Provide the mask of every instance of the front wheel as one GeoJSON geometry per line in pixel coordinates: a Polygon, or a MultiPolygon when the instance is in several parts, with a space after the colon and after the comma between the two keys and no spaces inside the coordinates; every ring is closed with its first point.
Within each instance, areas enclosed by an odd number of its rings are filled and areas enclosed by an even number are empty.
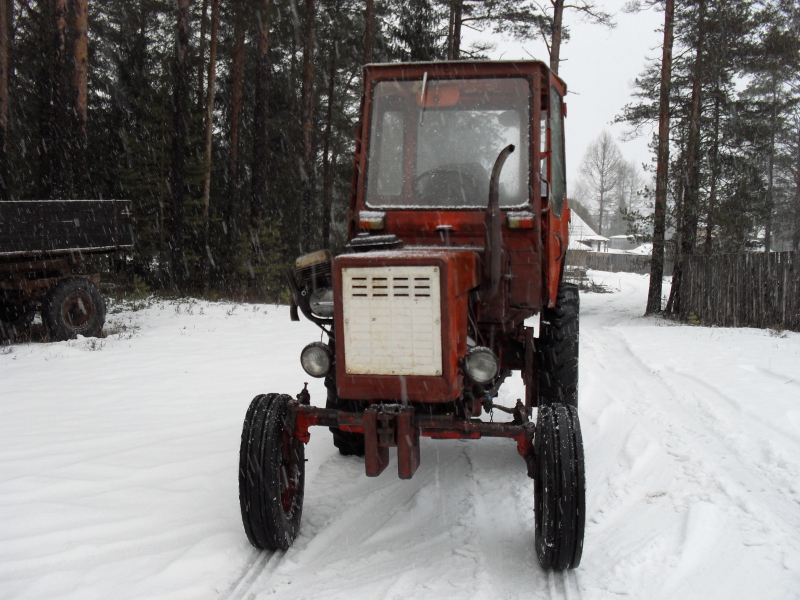
{"type": "Polygon", "coordinates": [[[246,534],[251,544],[258,549],[275,550],[286,550],[291,546],[298,532],[301,518],[304,492],[304,473],[305,463],[303,443],[294,438],[288,416],[288,404],[292,399],[289,395],[269,394],[257,396],[251,403],[245,419],[241,438],[239,472],[239,494],[242,519],[246,534]]]}
{"type": "Polygon", "coordinates": [[[577,408],[560,404],[540,406],[538,410],[535,444],[536,461],[534,483],[535,505],[535,542],[537,557],[542,568],[559,571],[578,566],[582,557],[585,521],[585,481],[583,445],[577,408]]]}

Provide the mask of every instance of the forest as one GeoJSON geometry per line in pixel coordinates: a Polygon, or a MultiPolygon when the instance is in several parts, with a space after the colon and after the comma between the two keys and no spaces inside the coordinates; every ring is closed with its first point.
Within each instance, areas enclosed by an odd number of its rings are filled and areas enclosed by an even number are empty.
{"type": "MultiPolygon", "coordinates": [[[[562,18],[566,10],[599,25],[613,25],[614,16],[592,2],[483,0],[219,0],[0,0],[0,197],[5,199],[126,198],[133,200],[136,244],[132,255],[115,259],[110,267],[144,288],[278,300],[286,295],[282,271],[300,253],[324,247],[340,250],[344,245],[353,167],[351,156],[362,87],[361,66],[369,62],[488,59],[491,47],[462,42],[464,28],[490,31],[520,40],[544,39],[555,72],[570,33],[562,18]]],[[[800,243],[800,10],[794,0],[650,0],[650,4],[628,4],[625,11],[657,10],[665,12],[663,57],[646,65],[635,83],[634,102],[620,109],[618,120],[629,125],[629,135],[652,135],[654,187],[644,190],[647,201],[625,211],[627,227],[648,236],[679,253],[738,252],[760,246],[766,250],[797,248],[800,243]]]]}

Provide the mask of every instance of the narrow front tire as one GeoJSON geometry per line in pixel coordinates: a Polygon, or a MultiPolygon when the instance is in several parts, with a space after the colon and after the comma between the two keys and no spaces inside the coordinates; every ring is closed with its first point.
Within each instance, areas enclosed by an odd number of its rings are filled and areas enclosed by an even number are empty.
{"type": "Polygon", "coordinates": [[[535,440],[536,464],[534,482],[535,506],[535,542],[537,557],[542,568],[559,571],[579,567],[583,548],[585,521],[585,481],[583,445],[577,408],[560,404],[539,407],[535,440]]]}
{"type": "Polygon", "coordinates": [[[258,549],[271,550],[286,550],[291,546],[299,530],[303,506],[305,461],[303,443],[294,438],[289,418],[288,404],[292,399],[289,395],[269,394],[257,396],[251,403],[245,419],[241,438],[239,472],[239,494],[242,519],[246,534],[251,544],[258,549]]]}

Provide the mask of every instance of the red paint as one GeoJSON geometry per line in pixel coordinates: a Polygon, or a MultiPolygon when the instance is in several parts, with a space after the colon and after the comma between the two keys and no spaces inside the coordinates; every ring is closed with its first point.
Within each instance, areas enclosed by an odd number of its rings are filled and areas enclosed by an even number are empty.
{"type": "MultiPolygon", "coordinates": [[[[458,371],[458,362],[466,352],[467,318],[467,293],[479,283],[479,258],[474,251],[450,251],[433,249],[425,252],[407,254],[403,252],[374,254],[370,253],[342,255],[335,259],[333,267],[334,296],[342,299],[342,268],[405,266],[435,266],[439,268],[441,288],[442,352],[442,377],[418,376],[404,376],[402,380],[399,376],[351,375],[346,373],[347,350],[343,334],[337,336],[336,353],[336,368],[337,390],[340,397],[355,400],[399,400],[403,398],[403,382],[406,397],[415,401],[436,402],[452,401],[461,395],[461,377],[458,371]]],[[[334,316],[336,332],[344,332],[342,302],[337,302],[334,316]]]]}
{"type": "MultiPolygon", "coordinates": [[[[523,77],[529,81],[531,126],[529,134],[530,204],[509,210],[530,212],[532,216],[521,220],[518,227],[509,228],[507,216],[501,222],[503,253],[500,292],[488,302],[475,304],[478,335],[494,342],[502,368],[525,369],[527,406],[533,406],[537,374],[532,337],[522,322],[546,306],[554,306],[567,248],[570,211],[565,200],[561,215],[555,215],[547,198],[541,198],[541,171],[552,182],[550,152],[541,152],[540,116],[548,111],[552,86],[564,97],[567,86],[542,62],[459,62],[371,65],[364,67],[365,88],[356,140],[350,209],[348,213],[348,239],[375,224],[359,218],[359,212],[377,210],[385,214],[383,226],[376,234],[394,234],[404,242],[404,248],[391,253],[342,255],[335,260],[333,272],[334,297],[342,300],[342,267],[437,266],[441,273],[442,375],[438,377],[393,376],[347,375],[346,368],[347,351],[342,333],[336,339],[337,392],[342,399],[361,400],[372,405],[361,413],[348,413],[296,405],[291,409],[295,419],[294,436],[307,443],[311,425],[338,427],[343,431],[365,434],[365,459],[367,475],[377,476],[388,466],[388,446],[398,447],[398,470],[401,477],[411,477],[419,464],[419,436],[437,439],[478,439],[482,437],[505,437],[515,440],[518,452],[531,464],[534,426],[486,423],[447,415],[425,415],[425,404],[452,402],[462,397],[464,383],[459,372],[459,361],[466,351],[469,292],[481,288],[481,262],[485,241],[485,209],[372,209],[364,203],[366,165],[369,142],[373,87],[381,80],[420,79],[427,73],[428,79],[461,79],[523,77]],[[377,403],[407,399],[418,411],[397,412],[392,422],[377,403]],[[524,346],[525,357],[520,357],[519,344],[524,346]]],[[[415,165],[413,152],[406,151],[403,160],[404,182],[413,181],[415,165]]],[[[440,102],[456,103],[458,89],[443,84],[440,102]]],[[[404,144],[408,150],[416,144],[416,129],[406,126],[404,144]]],[[[336,333],[344,331],[341,304],[338,300],[334,317],[336,333]]]]}
{"type": "Polygon", "coordinates": [[[546,278],[547,286],[547,307],[554,307],[568,244],[569,223],[571,216],[571,212],[567,205],[567,200],[565,199],[561,217],[556,217],[551,209],[547,214],[546,239],[545,247],[547,262],[546,278]]]}

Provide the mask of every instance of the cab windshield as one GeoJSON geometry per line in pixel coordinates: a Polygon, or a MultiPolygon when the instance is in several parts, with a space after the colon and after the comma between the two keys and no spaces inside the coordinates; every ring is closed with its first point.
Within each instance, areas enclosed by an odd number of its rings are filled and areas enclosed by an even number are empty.
{"type": "Polygon", "coordinates": [[[506,207],[526,205],[529,199],[529,145],[531,92],[529,81],[523,78],[428,79],[378,82],[372,89],[372,106],[366,175],[366,204],[376,208],[483,208],[487,206],[491,171],[498,154],[510,143],[517,149],[506,161],[499,182],[500,205],[506,207]]]}

